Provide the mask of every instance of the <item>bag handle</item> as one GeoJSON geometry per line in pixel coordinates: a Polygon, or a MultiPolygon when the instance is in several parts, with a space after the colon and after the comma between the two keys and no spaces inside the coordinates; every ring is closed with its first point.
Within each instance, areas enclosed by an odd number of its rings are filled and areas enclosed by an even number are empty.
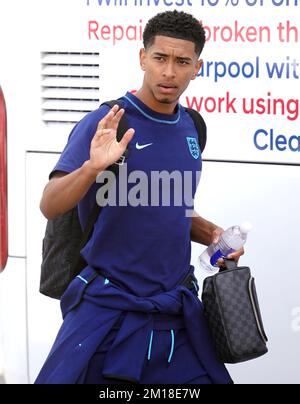
{"type": "Polygon", "coordinates": [[[220,269],[219,273],[220,272],[227,270],[233,270],[238,269],[238,267],[236,261],[234,259],[230,259],[225,257],[224,259],[225,267],[226,268],[220,268],[220,269]]]}

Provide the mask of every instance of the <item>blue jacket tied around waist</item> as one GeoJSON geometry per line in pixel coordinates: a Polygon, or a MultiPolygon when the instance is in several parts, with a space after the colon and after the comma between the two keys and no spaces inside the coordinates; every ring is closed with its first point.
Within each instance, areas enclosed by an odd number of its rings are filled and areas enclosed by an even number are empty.
{"type": "Polygon", "coordinates": [[[195,294],[184,286],[180,285],[169,291],[149,297],[139,297],[128,293],[101,276],[92,267],[86,267],[76,279],[70,284],[61,301],[61,305],[64,321],[50,353],[36,381],[37,384],[70,384],[81,383],[83,375],[90,359],[98,347],[121,317],[124,317],[115,339],[106,357],[103,371],[103,375],[117,378],[138,383],[141,379],[143,366],[147,357],[149,346],[149,337],[154,327],[155,314],[181,315],[186,329],[194,349],[201,363],[215,384],[229,383],[231,379],[224,365],[217,360],[203,313],[202,304],[195,294]]]}

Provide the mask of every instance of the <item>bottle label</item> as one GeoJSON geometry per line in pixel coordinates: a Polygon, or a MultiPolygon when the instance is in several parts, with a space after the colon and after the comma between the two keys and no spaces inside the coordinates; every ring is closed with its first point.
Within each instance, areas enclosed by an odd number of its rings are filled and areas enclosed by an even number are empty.
{"type": "MultiPolygon", "coordinates": [[[[225,257],[222,253],[221,250],[218,250],[211,256],[210,261],[210,262],[212,266],[218,266],[216,265],[218,260],[219,259],[225,257]]],[[[227,255],[226,256],[235,251],[234,249],[230,249],[227,253],[227,255]]]]}

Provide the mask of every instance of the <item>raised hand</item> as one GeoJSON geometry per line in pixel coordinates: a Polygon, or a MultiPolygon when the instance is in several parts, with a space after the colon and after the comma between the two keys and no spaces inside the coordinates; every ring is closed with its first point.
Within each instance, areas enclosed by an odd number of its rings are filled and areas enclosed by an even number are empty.
{"type": "Polygon", "coordinates": [[[125,111],[116,104],[99,123],[95,134],[92,140],[90,150],[90,167],[99,172],[105,170],[106,168],[120,159],[126,149],[134,134],[134,129],[130,128],[126,132],[119,143],[117,140],[117,131],[120,120],[125,111]]]}

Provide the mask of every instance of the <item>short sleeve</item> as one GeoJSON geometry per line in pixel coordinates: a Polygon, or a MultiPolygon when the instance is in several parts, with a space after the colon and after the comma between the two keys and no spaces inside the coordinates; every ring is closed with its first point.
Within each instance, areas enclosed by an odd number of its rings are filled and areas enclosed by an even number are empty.
{"type": "Polygon", "coordinates": [[[60,171],[70,173],[81,167],[85,161],[89,159],[90,153],[90,145],[97,128],[99,121],[109,112],[109,107],[105,105],[88,114],[80,121],[74,127],[69,136],[68,141],[57,163],[50,174],[49,179],[53,176],[55,172],[60,171]]]}

